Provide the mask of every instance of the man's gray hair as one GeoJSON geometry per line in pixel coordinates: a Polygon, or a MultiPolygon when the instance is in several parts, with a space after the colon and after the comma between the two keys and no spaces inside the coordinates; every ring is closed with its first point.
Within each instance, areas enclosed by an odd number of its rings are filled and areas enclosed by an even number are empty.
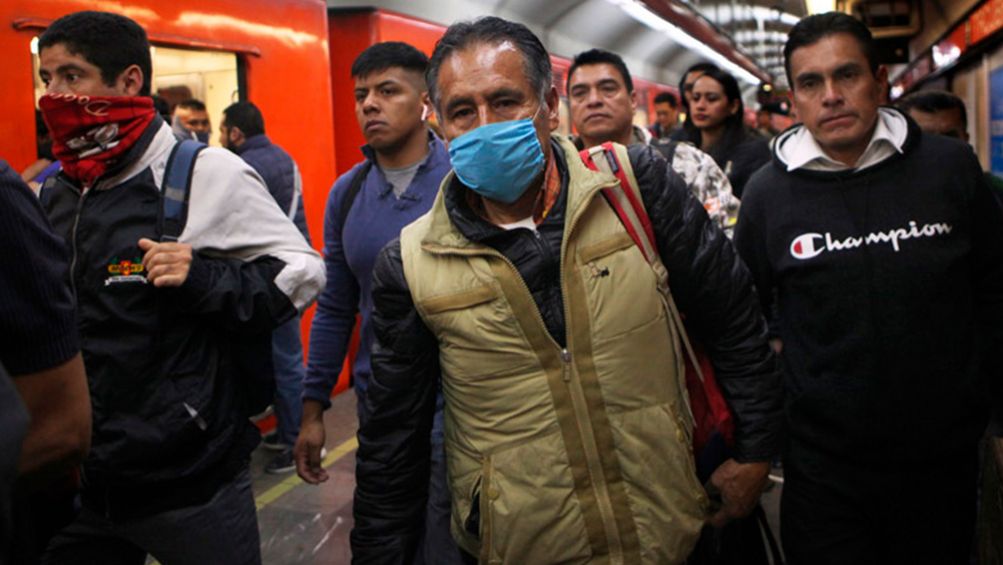
{"type": "Polygon", "coordinates": [[[552,85],[552,69],[549,55],[543,45],[534,33],[524,25],[493,16],[486,16],[472,21],[455,23],[448,28],[442,38],[437,42],[426,73],[426,80],[431,100],[435,107],[439,109],[439,94],[437,80],[440,68],[444,60],[455,52],[479,43],[498,44],[507,41],[511,42],[523,55],[526,74],[534,90],[539,93],[541,101],[552,85]]]}

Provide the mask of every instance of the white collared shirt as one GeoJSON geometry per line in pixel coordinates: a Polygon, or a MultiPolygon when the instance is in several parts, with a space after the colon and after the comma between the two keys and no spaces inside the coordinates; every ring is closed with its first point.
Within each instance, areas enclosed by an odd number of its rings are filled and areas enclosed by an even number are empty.
{"type": "Polygon", "coordinates": [[[908,124],[905,117],[897,111],[886,108],[879,108],[876,127],[869,144],[853,166],[849,166],[828,156],[818,144],[807,128],[802,126],[792,131],[782,138],[776,138],[778,156],[786,165],[788,171],[803,168],[807,170],[831,172],[850,170],[861,170],[875,165],[897,153],[902,153],[908,132],[908,124]]]}

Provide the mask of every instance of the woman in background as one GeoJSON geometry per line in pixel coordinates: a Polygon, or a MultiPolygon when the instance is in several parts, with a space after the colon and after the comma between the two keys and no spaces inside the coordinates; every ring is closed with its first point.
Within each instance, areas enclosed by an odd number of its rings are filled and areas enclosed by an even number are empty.
{"type": "Polygon", "coordinates": [[[719,69],[710,69],[703,72],[693,84],[693,89],[689,99],[691,120],[698,132],[693,142],[702,150],[712,156],[728,177],[734,194],[740,199],[745,183],[755,171],[771,159],[768,141],[744,125],[744,107],[737,81],[731,74],[719,69]]]}

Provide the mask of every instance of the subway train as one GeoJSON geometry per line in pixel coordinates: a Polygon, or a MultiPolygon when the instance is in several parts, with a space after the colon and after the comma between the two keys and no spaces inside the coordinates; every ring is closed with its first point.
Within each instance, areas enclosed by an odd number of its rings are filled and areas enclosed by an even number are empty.
{"type": "MultiPolygon", "coordinates": [[[[192,97],[204,100],[213,126],[210,143],[215,145],[222,110],[235,101],[250,100],[263,110],[269,137],[293,156],[302,175],[305,216],[314,247],[322,248],[325,205],[334,180],[361,160],[364,139],[357,122],[350,69],[355,58],[371,44],[388,41],[406,41],[429,55],[450,23],[492,14],[524,23],[537,33],[547,47],[560,102],[559,134],[573,134],[565,85],[574,55],[595,46],[620,54],[632,71],[637,103],[634,123],[645,128],[655,121],[654,97],[666,91],[680,96],[679,84],[688,66],[709,60],[737,77],[745,102],[745,123],[755,125],[757,109],[768,109],[770,128],[780,131],[799,122],[791,107],[782,49],[789,30],[808,14],[837,10],[863,21],[876,39],[876,57],[888,70],[887,103],[922,90],[943,90],[961,97],[968,117],[965,134],[983,170],[1003,176],[1003,0],[551,0],[383,0],[379,1],[323,0],[4,0],[0,5],[0,52],[6,53],[0,72],[4,110],[0,126],[0,157],[20,171],[36,160],[36,111],[45,86],[39,77],[38,37],[57,17],[80,10],[104,10],[126,15],[146,28],[152,48],[152,91],[172,103],[192,97]]],[[[294,474],[277,477],[261,473],[265,455],[255,452],[252,467],[264,563],[283,564],[351,563],[348,535],[351,529],[357,424],[351,386],[351,368],[359,339],[356,331],[327,415],[328,451],[323,463],[333,479],[318,487],[303,484],[294,474]]],[[[995,496],[982,501],[977,563],[1003,563],[1003,442],[986,442],[982,490],[995,496]]],[[[780,480],[776,489],[765,494],[766,519],[777,533],[780,480]]],[[[302,318],[303,341],[306,348],[313,315],[312,307],[302,318]]],[[[256,421],[264,433],[275,427],[274,415],[256,421]]]]}

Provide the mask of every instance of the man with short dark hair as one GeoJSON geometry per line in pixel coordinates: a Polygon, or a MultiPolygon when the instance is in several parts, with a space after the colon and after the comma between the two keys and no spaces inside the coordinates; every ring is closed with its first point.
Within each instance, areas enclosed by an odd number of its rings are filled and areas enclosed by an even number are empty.
{"type": "Polygon", "coordinates": [[[194,139],[204,143],[208,143],[211,130],[211,125],[206,106],[202,101],[195,99],[188,99],[178,103],[175,107],[172,119],[172,129],[179,140],[186,139],[194,139]]]}
{"type": "Polygon", "coordinates": [[[756,114],[756,129],[761,135],[769,140],[776,136],[780,132],[772,125],[772,113],[766,108],[760,108],[756,114]]]}
{"type": "Polygon", "coordinates": [[[967,127],[967,112],[963,99],[949,92],[937,90],[920,90],[901,97],[895,103],[896,107],[909,114],[924,132],[937,134],[955,138],[968,142],[969,138],[967,127]]]}
{"type": "MultiPolygon", "coordinates": [[[[367,144],[362,150],[365,159],[337,179],[329,195],[325,213],[324,254],[330,286],[320,297],[311,330],[308,366],[303,398],[303,421],[295,449],[297,471],[304,480],[315,485],[329,478],[321,465],[321,451],[326,438],[322,413],[331,406],[330,396],[341,372],[357,314],[361,317],[359,350],[352,368],[353,385],[357,400],[359,426],[364,426],[372,415],[367,400],[371,377],[370,354],[374,333],[372,314],[372,270],[378,251],[389,241],[398,237],[401,229],[426,212],[434,200],[440,182],[451,166],[444,145],[425,125],[430,106],[424,74],[429,61],[426,55],[411,45],[398,41],[373,44],[359,55],[352,65],[356,118],[367,144]]],[[[449,534],[449,493],[445,486],[446,474],[443,446],[441,399],[434,415],[435,425],[417,440],[432,448],[421,464],[432,469],[423,491],[430,493],[414,525],[422,532],[416,553],[418,563],[450,565],[459,561],[460,555],[449,534]]]]}
{"type": "MultiPolygon", "coordinates": [[[[959,97],[949,92],[937,90],[922,90],[908,94],[897,100],[894,105],[908,114],[924,132],[948,136],[967,142],[969,141],[967,118],[967,112],[964,101],[959,97]]],[[[1003,179],[986,170],[984,177],[998,199],[1003,205],[1003,179]]]]}
{"type": "Polygon", "coordinates": [[[656,121],[649,130],[653,137],[658,140],[665,139],[669,139],[674,130],[679,126],[678,120],[679,102],[675,94],[668,92],[660,92],[653,99],[656,116],[656,121]]]}
{"type": "Polygon", "coordinates": [[[637,143],[654,147],[669,160],[673,170],[682,177],[695,196],[703,203],[707,213],[730,238],[738,216],[739,200],[733,195],[728,178],[711,157],[688,143],[680,143],[667,138],[655,140],[648,131],[632,123],[637,104],[631,76],[625,64],[618,54],[593,48],[576,56],[568,72],[567,87],[571,121],[578,132],[581,148],[590,147],[609,141],[629,145],[637,143]]]}
{"type": "MultiPolygon", "coordinates": [[[[302,180],[295,162],[290,155],[265,135],[264,119],[259,109],[252,102],[240,101],[231,105],[224,110],[220,128],[220,144],[238,155],[262,177],[270,194],[288,218],[293,221],[307,243],[310,242],[302,199],[302,180]]],[[[277,424],[273,432],[264,436],[263,445],[278,452],[265,468],[266,473],[279,474],[295,470],[292,449],[297,437],[302,414],[302,394],[305,371],[300,330],[300,317],[295,317],[277,328],[272,335],[272,356],[276,387],[274,408],[277,424]]]]}
{"type": "MultiPolygon", "coordinates": [[[[448,142],[453,172],[445,178],[429,212],[403,230],[377,257],[372,278],[374,345],[366,405],[370,414],[359,430],[352,550],[357,562],[410,562],[419,538],[428,481],[429,441],[439,382],[445,402],[445,435],[453,537],[470,558],[483,562],[536,563],[665,563],[685,560],[707,516],[706,495],[695,476],[674,330],[670,330],[667,296],[656,288],[656,276],[600,189],[611,185],[612,176],[587,169],[571,141],[551,134],[558,124],[559,101],[546,49],[527,27],[494,16],[451,25],[437,44],[426,75],[432,102],[448,142]]],[[[671,292],[710,352],[724,393],[737,413],[736,456],[717,469],[710,481],[723,493],[723,507],[710,518],[716,525],[751,511],[765,482],[770,460],[778,444],[781,390],[748,274],[726,238],[668,165],[651,147],[613,146],[623,170],[630,169],[649,217],[658,253],[670,273],[671,292]]]]}
{"type": "Polygon", "coordinates": [[[80,515],[50,542],[44,563],[143,564],[148,553],[165,563],[259,564],[260,544],[249,470],[249,456],[261,437],[248,418],[254,382],[270,369],[271,330],[308,306],[324,285],[323,263],[271,198],[260,176],[238,157],[223,149],[207,148],[195,155],[189,169],[190,190],[178,185],[164,186],[180,143],[156,113],[149,94],[150,52],[145,32],[136,22],[118,14],[84,11],[58,18],[39,38],[39,73],[47,89],[38,104],[53,136],[53,151],[63,168],[42,187],[41,200],[51,222],[72,253],[69,280],[76,302],[83,357],[93,404],[93,436],[90,454],[84,463],[80,515]],[[181,215],[166,214],[181,202],[181,215]]]}
{"type": "Polygon", "coordinates": [[[988,360],[1003,347],[1003,217],[985,183],[972,149],[958,140],[923,133],[915,122],[898,110],[882,106],[888,70],[878,64],[870,31],[854,17],[836,12],[803,18],[790,32],[783,53],[794,105],[803,123],[774,139],[774,163],[759,170],[747,185],[735,243],[754,276],[765,309],[776,303],[784,356],[788,442],[785,451],[781,536],[791,564],[968,563],[975,510],[977,444],[987,422],[989,402],[1001,399],[999,370],[988,360]]]}

